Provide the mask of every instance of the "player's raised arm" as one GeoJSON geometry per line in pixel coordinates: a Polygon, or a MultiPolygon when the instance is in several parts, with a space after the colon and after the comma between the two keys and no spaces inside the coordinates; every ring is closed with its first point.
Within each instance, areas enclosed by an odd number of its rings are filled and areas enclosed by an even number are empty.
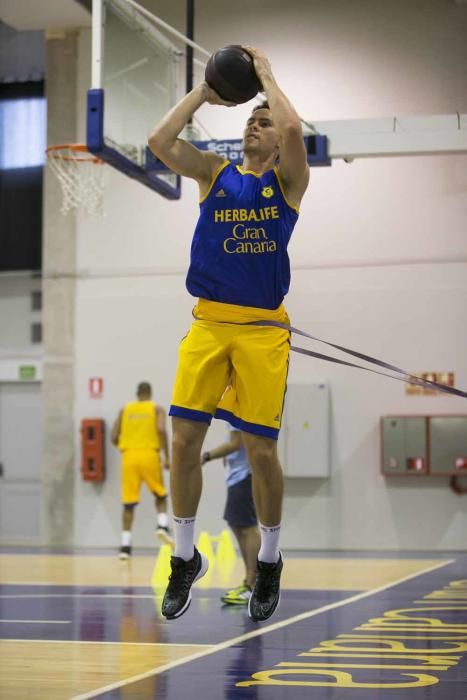
{"type": "Polygon", "coordinates": [[[175,173],[194,179],[198,182],[201,188],[210,184],[214,172],[223,161],[221,157],[213,153],[201,151],[191,144],[178,137],[195,112],[205,103],[229,106],[234,104],[225,102],[208,86],[206,82],[202,82],[183,98],[168,113],[151,131],[148,142],[151,151],[175,173]]]}
{"type": "Polygon", "coordinates": [[[278,170],[289,200],[298,207],[308,185],[309,179],[309,169],[300,118],[295,109],[278,85],[275,79],[268,59],[260,50],[248,46],[244,47],[253,57],[256,72],[262,84],[271,112],[274,125],[280,135],[278,170]]]}

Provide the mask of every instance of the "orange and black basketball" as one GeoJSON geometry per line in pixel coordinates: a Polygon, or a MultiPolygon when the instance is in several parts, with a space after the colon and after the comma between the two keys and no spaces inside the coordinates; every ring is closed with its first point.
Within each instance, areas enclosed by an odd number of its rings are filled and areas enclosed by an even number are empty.
{"type": "Polygon", "coordinates": [[[253,59],[249,53],[239,45],[230,45],[216,51],[210,58],[206,66],[205,79],[211,88],[225,101],[237,103],[244,103],[253,98],[263,88],[255,72],[253,59]]]}

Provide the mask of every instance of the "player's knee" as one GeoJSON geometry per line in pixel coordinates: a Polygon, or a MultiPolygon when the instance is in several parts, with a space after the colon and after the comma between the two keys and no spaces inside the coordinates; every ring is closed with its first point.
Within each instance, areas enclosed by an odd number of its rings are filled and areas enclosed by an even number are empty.
{"type": "Polygon", "coordinates": [[[191,452],[193,449],[193,442],[190,436],[184,433],[176,433],[173,437],[173,450],[179,453],[184,454],[191,452]]]}
{"type": "Polygon", "coordinates": [[[270,469],[272,465],[276,466],[277,458],[277,448],[275,442],[257,441],[250,445],[248,451],[249,460],[253,470],[260,471],[270,469]]]}
{"type": "Polygon", "coordinates": [[[177,455],[179,459],[193,461],[199,460],[201,451],[202,439],[198,439],[197,433],[192,433],[188,431],[176,431],[173,436],[173,452],[177,455]]]}

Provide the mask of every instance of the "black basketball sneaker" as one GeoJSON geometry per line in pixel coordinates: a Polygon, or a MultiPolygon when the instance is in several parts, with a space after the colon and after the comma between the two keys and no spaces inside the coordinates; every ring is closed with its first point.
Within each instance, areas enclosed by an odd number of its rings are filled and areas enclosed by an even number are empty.
{"type": "Polygon", "coordinates": [[[119,552],[119,559],[124,561],[129,559],[131,555],[132,551],[131,546],[121,546],[119,552]]]}
{"type": "Polygon", "coordinates": [[[268,563],[257,560],[257,574],[255,586],[249,600],[248,614],[250,618],[256,621],[263,621],[269,618],[275,612],[280,600],[280,579],[283,566],[282,554],[279,552],[279,559],[277,563],[268,563]]]}
{"type": "Polygon", "coordinates": [[[162,615],[168,619],[175,619],[185,613],[191,602],[191,586],[207,572],[209,564],[208,559],[195,548],[193,559],[186,561],[179,557],[171,556],[171,573],[169,577],[169,583],[164,596],[162,604],[162,615]]]}

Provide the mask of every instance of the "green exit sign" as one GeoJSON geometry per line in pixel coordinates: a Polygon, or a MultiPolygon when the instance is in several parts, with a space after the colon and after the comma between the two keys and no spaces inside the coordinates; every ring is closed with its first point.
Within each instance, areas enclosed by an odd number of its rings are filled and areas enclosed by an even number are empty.
{"type": "Polygon", "coordinates": [[[19,379],[24,380],[32,380],[36,378],[36,367],[34,366],[29,365],[25,365],[23,366],[19,366],[19,379]]]}

